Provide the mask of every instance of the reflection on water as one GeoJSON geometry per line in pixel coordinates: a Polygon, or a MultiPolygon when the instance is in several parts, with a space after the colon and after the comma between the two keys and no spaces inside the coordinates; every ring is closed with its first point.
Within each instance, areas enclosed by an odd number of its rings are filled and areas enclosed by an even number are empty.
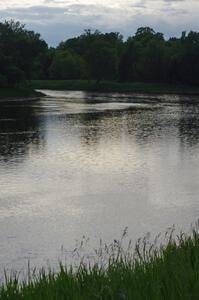
{"type": "Polygon", "coordinates": [[[1,100],[0,107],[0,268],[11,267],[19,270],[31,260],[32,265],[45,264],[49,258],[51,266],[56,262],[62,245],[69,250],[74,247],[76,239],[80,240],[83,235],[90,237],[95,242],[102,238],[107,242],[119,237],[124,227],[129,226],[129,236],[135,240],[148,231],[156,233],[175,223],[180,227],[185,229],[199,217],[198,197],[199,193],[199,106],[198,97],[170,96],[156,96],[115,94],[91,94],[80,92],[67,92],[45,91],[49,95],[38,100],[1,100]]]}
{"type": "Polygon", "coordinates": [[[42,138],[39,132],[40,123],[40,119],[35,115],[34,106],[36,101],[28,103],[25,101],[2,101],[1,99],[0,106],[0,160],[8,161],[14,159],[15,161],[23,159],[29,148],[28,146],[31,142],[31,146],[40,147],[42,138]]]}

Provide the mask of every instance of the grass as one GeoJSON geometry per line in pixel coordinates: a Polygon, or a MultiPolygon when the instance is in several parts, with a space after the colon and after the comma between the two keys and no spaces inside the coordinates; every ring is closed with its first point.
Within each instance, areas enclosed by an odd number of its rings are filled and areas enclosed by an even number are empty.
{"type": "Polygon", "coordinates": [[[42,95],[42,93],[36,92],[33,88],[29,87],[21,87],[17,88],[0,88],[0,99],[3,98],[9,98],[28,97],[37,97],[42,95]]]}
{"type": "Polygon", "coordinates": [[[110,92],[124,92],[147,93],[155,93],[160,94],[164,93],[193,94],[199,94],[199,87],[197,86],[176,85],[166,84],[144,83],[134,82],[136,83],[123,83],[107,81],[103,81],[98,84],[93,80],[87,81],[89,80],[32,80],[31,84],[34,89],[41,89],[64,90],[82,90],[87,91],[110,92]]]}
{"type": "Polygon", "coordinates": [[[34,272],[22,283],[17,276],[10,278],[6,277],[6,282],[0,287],[0,299],[8,299],[13,300],[24,299],[31,300],[35,299],[40,300],[121,300],[142,300],[157,300],[161,299],[168,300],[191,299],[195,300],[199,299],[199,235],[198,231],[194,229],[189,237],[181,233],[177,238],[173,239],[170,234],[167,244],[163,246],[148,245],[145,239],[137,244],[133,253],[129,245],[125,251],[122,245],[122,241],[114,241],[113,245],[101,247],[97,253],[99,257],[103,258],[105,254],[108,258],[105,263],[87,264],[86,266],[82,260],[78,268],[67,268],[60,264],[60,269],[57,273],[41,270],[37,276],[34,272]]]}

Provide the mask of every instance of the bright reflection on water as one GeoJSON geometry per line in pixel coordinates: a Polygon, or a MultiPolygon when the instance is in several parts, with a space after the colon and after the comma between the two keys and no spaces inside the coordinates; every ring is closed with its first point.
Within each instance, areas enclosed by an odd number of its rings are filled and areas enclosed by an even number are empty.
{"type": "Polygon", "coordinates": [[[174,224],[183,229],[188,229],[190,224],[199,218],[199,97],[167,96],[159,97],[117,94],[89,94],[81,92],[45,92],[49,95],[38,100],[1,100],[0,107],[0,268],[11,267],[18,270],[27,265],[29,258],[32,265],[38,266],[45,263],[49,258],[51,266],[56,263],[61,251],[61,246],[69,250],[75,248],[75,240],[81,240],[83,235],[90,237],[94,246],[100,238],[108,242],[121,236],[122,230],[128,225],[130,237],[135,240],[149,231],[155,234],[174,224]]]}

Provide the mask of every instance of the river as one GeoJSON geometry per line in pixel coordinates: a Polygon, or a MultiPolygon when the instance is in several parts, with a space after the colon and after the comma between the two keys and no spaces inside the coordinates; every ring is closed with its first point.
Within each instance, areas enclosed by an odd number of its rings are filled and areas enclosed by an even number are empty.
{"type": "Polygon", "coordinates": [[[0,100],[0,271],[11,268],[18,271],[26,267],[29,260],[32,266],[46,265],[47,261],[52,266],[57,263],[63,249],[64,255],[71,252],[83,236],[89,237],[91,246],[95,246],[101,237],[107,243],[120,237],[124,228],[128,226],[128,237],[135,241],[149,231],[154,235],[174,224],[185,231],[199,218],[199,96],[153,96],[129,94],[103,94],[80,92],[48,91],[43,92],[48,96],[37,99],[0,100]]]}

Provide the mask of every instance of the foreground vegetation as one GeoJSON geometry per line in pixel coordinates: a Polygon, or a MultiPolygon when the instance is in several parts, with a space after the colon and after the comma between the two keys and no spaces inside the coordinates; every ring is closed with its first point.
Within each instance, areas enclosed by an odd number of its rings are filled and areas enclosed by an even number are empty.
{"type": "Polygon", "coordinates": [[[133,83],[121,83],[113,81],[102,81],[98,83],[94,80],[32,80],[31,83],[32,88],[37,89],[65,90],[87,91],[106,92],[125,92],[140,93],[163,94],[163,93],[168,94],[199,94],[199,87],[195,86],[164,84],[141,83],[137,82],[133,83]]]}
{"type": "Polygon", "coordinates": [[[109,256],[105,263],[100,263],[85,265],[82,261],[78,268],[68,268],[61,266],[58,273],[41,270],[39,275],[29,275],[27,281],[23,282],[19,281],[17,276],[10,278],[6,277],[6,282],[0,289],[0,299],[7,299],[14,300],[27,299],[69,300],[123,300],[127,299],[131,300],[148,299],[154,300],[163,299],[199,299],[199,234],[195,229],[190,236],[180,235],[175,240],[170,236],[166,245],[157,247],[154,245],[148,245],[146,239],[136,245],[134,254],[132,254],[130,245],[124,252],[122,242],[114,241],[114,244],[108,247],[106,246],[96,252],[103,262],[104,255],[109,256]]]}

